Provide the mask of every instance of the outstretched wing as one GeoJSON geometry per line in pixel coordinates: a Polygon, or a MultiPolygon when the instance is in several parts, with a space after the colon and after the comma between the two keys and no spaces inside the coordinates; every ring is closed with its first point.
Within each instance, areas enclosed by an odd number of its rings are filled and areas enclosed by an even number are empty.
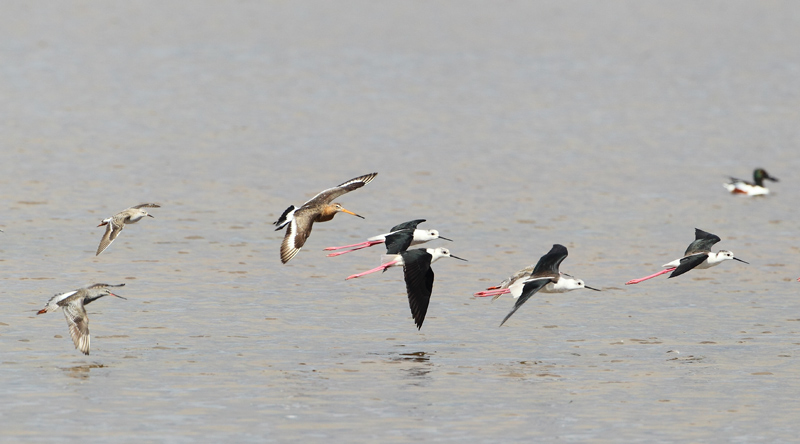
{"type": "Polygon", "coordinates": [[[327,189],[319,193],[311,199],[306,202],[303,206],[313,206],[321,203],[324,204],[330,203],[335,199],[340,196],[363,186],[370,182],[379,174],[376,172],[351,179],[335,187],[327,189]]]}
{"type": "Polygon", "coordinates": [[[567,248],[559,244],[554,244],[549,252],[540,258],[533,271],[531,276],[537,276],[547,274],[558,276],[559,272],[559,266],[568,255],[567,248]]]}
{"type": "Polygon", "coordinates": [[[302,212],[296,212],[294,217],[288,225],[285,236],[280,249],[281,260],[284,264],[291,260],[299,251],[306,241],[311,232],[314,220],[309,215],[302,212]]]}
{"type": "Polygon", "coordinates": [[[136,209],[145,208],[160,208],[160,206],[159,204],[151,203],[145,203],[130,207],[136,209]]]}
{"type": "Polygon", "coordinates": [[[410,309],[416,325],[420,330],[425,318],[428,308],[434,280],[434,273],[430,266],[431,260],[431,255],[424,250],[411,250],[413,251],[403,253],[404,267],[404,275],[409,303],[410,309]]]}
{"type": "Polygon", "coordinates": [[[125,286],[125,283],[119,284],[113,284],[97,283],[87,287],[85,288],[90,289],[101,288],[114,287],[121,287],[125,286]]]}
{"type": "Polygon", "coordinates": [[[117,237],[122,230],[125,224],[116,225],[113,219],[106,224],[106,230],[102,239],[97,249],[96,256],[103,252],[117,237]]]}
{"type": "Polygon", "coordinates": [[[688,247],[684,254],[687,256],[699,252],[709,252],[714,244],[721,240],[719,237],[715,235],[696,228],[695,234],[696,238],[688,247]]]}
{"type": "MultiPolygon", "coordinates": [[[[509,288],[513,284],[521,279],[524,279],[530,277],[534,269],[534,265],[529,265],[529,266],[519,270],[512,275],[503,280],[499,285],[488,287],[487,290],[504,289],[509,288]]],[[[502,295],[495,295],[492,300],[495,300],[502,295]]]]}
{"type": "Polygon", "coordinates": [[[534,278],[527,281],[523,287],[520,297],[516,300],[513,308],[506,316],[499,326],[501,326],[531,297],[551,281],[551,278],[547,277],[543,277],[541,278],[534,278]]]}
{"type": "Polygon", "coordinates": [[[416,229],[419,224],[427,220],[421,219],[417,219],[419,220],[414,220],[402,223],[395,226],[390,229],[390,233],[402,230],[407,230],[407,229],[412,231],[416,229]]]}
{"type": "Polygon", "coordinates": [[[533,264],[529,266],[517,271],[516,273],[502,281],[498,288],[508,288],[512,284],[520,279],[525,279],[531,276],[535,267],[533,264]]]}
{"type": "Polygon", "coordinates": [[[700,252],[692,255],[686,256],[680,259],[680,263],[676,269],[670,274],[669,278],[676,277],[687,272],[703,263],[708,257],[707,252],[700,252]]]}
{"type": "Polygon", "coordinates": [[[404,230],[390,234],[385,237],[385,245],[387,253],[385,254],[399,254],[407,250],[414,238],[414,229],[404,229],[404,230]]]}
{"type": "Polygon", "coordinates": [[[275,232],[281,229],[290,221],[293,216],[293,214],[296,209],[294,205],[290,205],[282,214],[277,221],[273,222],[273,225],[277,225],[276,226],[275,232]]]}
{"type": "Polygon", "coordinates": [[[426,222],[423,218],[402,223],[392,227],[389,234],[385,236],[385,246],[387,250],[387,254],[398,254],[407,250],[411,244],[414,238],[414,232],[419,223],[426,222]]]}
{"type": "Polygon", "coordinates": [[[82,299],[76,299],[71,303],[62,307],[69,326],[69,331],[76,348],[80,351],[88,356],[90,348],[90,337],[88,325],[89,321],[84,307],[82,299]]]}
{"type": "Polygon", "coordinates": [[[47,303],[44,309],[40,310],[37,314],[41,314],[51,312],[56,310],[60,307],[59,303],[65,300],[69,297],[77,293],[78,289],[73,291],[57,294],[50,298],[47,303]]]}

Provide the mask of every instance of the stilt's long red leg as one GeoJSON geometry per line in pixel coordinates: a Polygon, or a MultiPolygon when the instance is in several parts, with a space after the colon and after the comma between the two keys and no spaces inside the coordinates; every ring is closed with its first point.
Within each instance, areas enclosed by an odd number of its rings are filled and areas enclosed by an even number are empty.
{"type": "Polygon", "coordinates": [[[508,293],[511,291],[507,288],[503,289],[493,289],[482,291],[476,293],[472,296],[479,297],[497,296],[508,293]]]}
{"type": "Polygon", "coordinates": [[[381,266],[375,268],[367,271],[349,276],[345,279],[347,280],[364,276],[365,275],[383,270],[384,270],[394,265],[399,261],[395,260],[381,265],[381,266]]]}
{"type": "Polygon", "coordinates": [[[670,272],[674,271],[676,268],[669,268],[663,270],[659,272],[642,278],[636,279],[631,280],[625,283],[625,285],[636,284],[641,282],[661,275],[670,272]]]}
{"type": "Polygon", "coordinates": [[[382,240],[380,241],[370,241],[352,245],[348,246],[336,247],[329,247],[324,249],[324,251],[334,250],[339,249],[351,247],[355,246],[356,247],[346,251],[341,252],[331,253],[326,256],[332,257],[344,254],[366,248],[375,245],[380,244],[386,242],[382,240]]]}
{"type": "Polygon", "coordinates": [[[332,247],[328,247],[323,250],[323,251],[327,251],[336,250],[347,248],[357,247],[368,244],[368,241],[364,241],[366,242],[361,242],[354,244],[342,246],[332,247]]]}

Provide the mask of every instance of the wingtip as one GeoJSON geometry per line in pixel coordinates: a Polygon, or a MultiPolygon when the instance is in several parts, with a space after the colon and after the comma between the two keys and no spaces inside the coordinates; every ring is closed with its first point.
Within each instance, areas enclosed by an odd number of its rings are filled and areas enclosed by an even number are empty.
{"type": "Polygon", "coordinates": [[[500,327],[502,327],[507,320],[517,311],[515,310],[519,307],[514,307],[511,312],[508,314],[506,316],[503,320],[499,326],[500,327]]]}

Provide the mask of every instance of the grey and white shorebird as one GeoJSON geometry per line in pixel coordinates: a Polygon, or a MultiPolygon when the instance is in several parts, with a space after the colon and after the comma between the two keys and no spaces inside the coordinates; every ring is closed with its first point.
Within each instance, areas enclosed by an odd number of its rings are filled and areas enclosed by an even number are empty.
{"type": "Polygon", "coordinates": [[[754,180],[752,183],[741,179],[730,177],[730,182],[723,184],[723,187],[733,194],[737,194],[749,196],[753,196],[766,195],[770,192],[768,188],[764,186],[764,180],[769,180],[774,182],[778,182],[778,179],[769,175],[762,167],[754,170],[753,176],[754,180]]]}
{"type": "Polygon", "coordinates": [[[509,287],[516,282],[521,282],[530,277],[536,265],[530,265],[519,270],[505,279],[498,285],[490,287],[483,291],[477,292],[472,296],[481,297],[493,296],[492,301],[494,301],[502,295],[510,292],[509,287]]]}
{"type": "Polygon", "coordinates": [[[111,295],[123,299],[127,299],[112,292],[108,287],[123,287],[125,283],[116,285],[99,283],[93,285],[65,293],[57,294],[51,298],[43,309],[38,311],[37,315],[54,311],[61,307],[68,323],[71,336],[76,348],[86,355],[89,355],[90,345],[89,320],[84,306],[104,296],[111,295]]]}
{"type": "Polygon", "coordinates": [[[120,212],[106,219],[102,220],[98,227],[102,226],[106,226],[106,230],[97,249],[96,256],[103,252],[117,237],[124,227],[124,225],[135,223],[145,217],[155,218],[142,208],[160,208],[160,205],[152,203],[146,203],[134,206],[120,212]]]}
{"type": "Polygon", "coordinates": [[[416,325],[420,330],[425,318],[433,288],[434,274],[431,264],[441,258],[448,257],[464,261],[465,259],[452,255],[447,248],[425,249],[417,249],[404,251],[397,254],[388,254],[382,256],[383,265],[365,272],[349,276],[346,280],[359,277],[395,266],[403,266],[405,282],[410,309],[416,325]]]}
{"type": "Polygon", "coordinates": [[[424,219],[418,219],[399,224],[391,228],[389,232],[368,238],[367,241],[355,244],[335,247],[329,247],[324,249],[325,251],[338,250],[347,248],[351,248],[345,251],[332,253],[328,254],[329,257],[337,256],[383,243],[385,243],[387,254],[396,254],[400,252],[405,251],[411,246],[422,244],[435,239],[452,240],[440,235],[438,231],[434,229],[429,230],[417,229],[418,224],[427,221],[424,219]]]}
{"type": "Polygon", "coordinates": [[[378,173],[371,173],[347,181],[335,187],[322,191],[298,208],[292,205],[285,210],[278,220],[273,223],[276,227],[275,232],[288,225],[280,250],[281,261],[285,264],[291,260],[300,250],[310,235],[314,222],[323,222],[330,221],[340,211],[364,219],[363,217],[342,207],[340,203],[332,203],[337,197],[364,186],[375,178],[378,173]]]}
{"type": "Polygon", "coordinates": [[[584,288],[596,291],[601,291],[592,287],[586,286],[583,280],[575,278],[559,271],[559,267],[569,254],[567,248],[559,244],[554,244],[549,252],[541,257],[534,268],[527,267],[519,271],[501,283],[500,288],[493,287],[486,291],[476,293],[475,296],[481,297],[492,296],[496,297],[502,294],[509,293],[516,299],[514,307],[501,322],[500,327],[531,297],[539,291],[546,293],[561,293],[584,288]]]}
{"type": "Polygon", "coordinates": [[[718,236],[696,228],[695,231],[695,239],[688,247],[685,252],[683,257],[675,260],[663,265],[665,269],[657,273],[641,278],[628,281],[625,285],[635,284],[672,271],[672,273],[669,278],[677,277],[695,268],[702,269],[710,268],[719,264],[727,260],[734,260],[748,264],[748,263],[735,257],[732,251],[722,250],[716,253],[711,252],[711,247],[721,240],[718,236]]]}
{"type": "Polygon", "coordinates": [[[535,265],[529,265],[506,278],[499,284],[476,293],[472,296],[483,298],[490,296],[494,300],[505,294],[510,293],[516,298],[520,297],[522,285],[536,273],[541,277],[548,276],[553,277],[552,266],[549,262],[558,261],[555,265],[555,270],[558,275],[557,282],[546,285],[538,291],[545,293],[558,293],[585,288],[596,291],[600,291],[600,289],[587,286],[582,280],[558,270],[560,264],[568,255],[567,248],[555,243],[548,253],[541,257],[535,265]]]}

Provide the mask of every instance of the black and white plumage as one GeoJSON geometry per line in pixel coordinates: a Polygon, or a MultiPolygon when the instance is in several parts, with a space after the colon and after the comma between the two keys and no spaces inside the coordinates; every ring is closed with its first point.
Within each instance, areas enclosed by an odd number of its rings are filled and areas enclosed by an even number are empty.
{"type": "Polygon", "coordinates": [[[381,266],[365,272],[350,276],[346,279],[355,278],[396,266],[403,266],[404,276],[409,304],[416,326],[420,329],[425,318],[433,288],[434,274],[430,264],[443,257],[449,257],[465,261],[465,259],[452,255],[447,248],[425,249],[416,249],[404,251],[397,254],[383,256],[384,262],[381,266]]]}
{"type": "Polygon", "coordinates": [[[677,277],[695,268],[702,269],[710,268],[719,264],[727,260],[735,260],[746,264],[748,263],[735,257],[731,251],[721,250],[715,254],[711,250],[714,244],[721,240],[718,236],[696,228],[695,231],[695,239],[688,247],[685,252],[683,257],[675,260],[663,265],[664,270],[654,274],[641,278],[628,281],[625,285],[636,284],[672,271],[669,278],[677,277]]]}
{"type": "MultiPolygon", "coordinates": [[[[599,289],[586,286],[583,280],[578,279],[560,272],[559,267],[569,254],[567,248],[559,244],[554,244],[549,252],[540,258],[528,277],[524,278],[518,278],[507,287],[507,291],[502,291],[497,294],[508,292],[516,298],[515,305],[502,321],[500,327],[531,297],[539,291],[550,293],[561,293],[584,288],[599,291],[599,289]]],[[[488,296],[493,294],[485,294],[488,296]]]]}
{"type": "Polygon", "coordinates": [[[778,179],[769,175],[763,168],[756,168],[753,174],[754,182],[748,182],[741,179],[730,177],[730,182],[722,184],[726,189],[733,194],[737,194],[749,196],[755,196],[766,195],[770,193],[769,189],[764,184],[764,180],[769,180],[774,182],[778,182],[778,179]]]}
{"type": "Polygon", "coordinates": [[[391,228],[390,232],[368,238],[367,241],[349,245],[325,248],[325,251],[337,250],[349,248],[349,250],[327,254],[330,257],[337,256],[384,243],[387,250],[387,254],[397,254],[400,252],[405,251],[411,246],[421,244],[435,239],[452,240],[441,236],[437,230],[424,230],[416,228],[419,224],[426,221],[425,219],[418,219],[399,224],[391,228]]]}
{"type": "Polygon", "coordinates": [[[287,228],[280,250],[281,260],[284,264],[291,260],[300,250],[310,235],[314,222],[325,222],[330,220],[339,212],[344,212],[362,218],[364,217],[343,208],[339,203],[332,203],[333,200],[342,195],[359,188],[372,181],[378,173],[372,173],[351,179],[335,187],[322,191],[298,208],[290,206],[284,211],[278,220],[273,223],[277,231],[286,226],[287,228]]]}
{"type": "Polygon", "coordinates": [[[69,326],[69,331],[76,348],[80,350],[84,354],[88,355],[90,350],[90,337],[88,325],[89,321],[85,308],[86,305],[106,295],[110,295],[125,299],[124,297],[112,293],[109,287],[123,287],[125,283],[116,285],[99,283],[93,285],[65,293],[57,294],[51,298],[43,309],[37,312],[37,315],[54,311],[61,308],[64,313],[69,326]]]}

